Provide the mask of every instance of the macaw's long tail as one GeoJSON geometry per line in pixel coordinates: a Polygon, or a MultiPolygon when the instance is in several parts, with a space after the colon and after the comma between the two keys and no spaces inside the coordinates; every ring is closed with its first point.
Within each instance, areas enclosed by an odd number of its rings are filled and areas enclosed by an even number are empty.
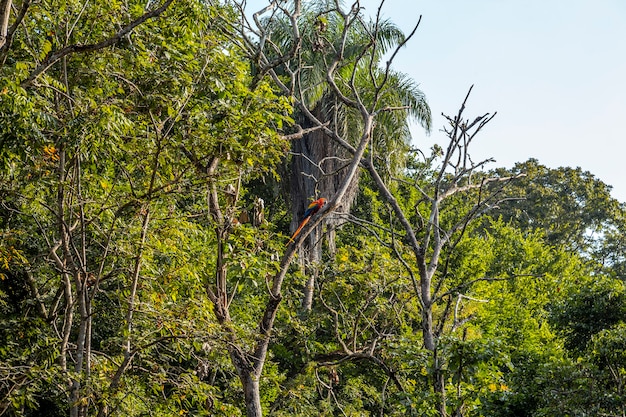
{"type": "Polygon", "coordinates": [[[287,243],[286,246],[293,242],[300,232],[303,227],[307,224],[311,217],[312,216],[307,216],[309,217],[304,218],[297,229],[294,233],[290,239],[287,243]]]}

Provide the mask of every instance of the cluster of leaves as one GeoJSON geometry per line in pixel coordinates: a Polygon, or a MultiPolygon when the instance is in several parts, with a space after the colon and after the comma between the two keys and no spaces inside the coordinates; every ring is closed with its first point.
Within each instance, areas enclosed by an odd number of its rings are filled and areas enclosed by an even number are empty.
{"type": "MultiPolygon", "coordinates": [[[[231,10],[198,2],[116,2],[104,4],[49,1],[32,4],[6,51],[0,99],[0,187],[2,195],[0,261],[3,339],[0,414],[92,415],[193,414],[229,415],[240,413],[239,388],[204,287],[215,267],[216,241],[206,203],[207,184],[214,181],[221,191],[227,186],[273,175],[288,146],[278,133],[289,122],[290,105],[263,81],[252,90],[249,66],[219,26],[223,21],[234,18],[231,10]],[[80,54],[80,48],[115,38],[120,28],[160,8],[164,9],[107,47],[80,54]],[[211,178],[201,168],[213,158],[223,161],[211,178]],[[51,55],[70,50],[43,71],[36,73],[51,55]]],[[[263,293],[265,276],[277,268],[268,254],[274,232],[269,228],[259,231],[242,224],[229,243],[228,261],[245,271],[237,293],[246,299],[237,312],[244,329],[252,325],[250,309],[259,309],[253,298],[263,293]]],[[[234,217],[243,208],[231,201],[234,217]]],[[[224,202],[230,201],[228,192],[220,194],[224,202]]]]}

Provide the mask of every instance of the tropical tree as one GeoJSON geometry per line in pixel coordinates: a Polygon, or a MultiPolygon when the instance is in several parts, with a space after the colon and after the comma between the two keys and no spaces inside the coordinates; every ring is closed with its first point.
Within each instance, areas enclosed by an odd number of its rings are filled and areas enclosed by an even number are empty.
{"type": "Polygon", "coordinates": [[[524,172],[526,176],[509,188],[509,192],[516,197],[505,202],[499,211],[506,221],[512,221],[520,228],[528,230],[543,230],[549,243],[556,245],[566,245],[571,249],[591,256],[602,247],[605,236],[620,227],[622,215],[619,202],[610,196],[611,187],[597,178],[591,173],[578,168],[563,167],[554,169],[541,165],[535,158],[518,164],[509,170],[501,169],[495,171],[502,175],[516,175],[524,172]]]}
{"type": "MultiPolygon", "coordinates": [[[[439,154],[438,148],[424,165],[431,176],[425,184],[416,182],[415,188],[420,195],[421,201],[409,210],[418,212],[417,218],[405,210],[394,194],[395,187],[390,187],[385,181],[389,181],[387,166],[378,162],[373,145],[369,147],[369,153],[365,154],[363,147],[374,134],[373,123],[381,115],[399,108],[384,106],[385,90],[389,76],[389,65],[383,70],[380,79],[373,65],[377,60],[376,26],[369,38],[374,52],[350,53],[347,37],[350,28],[358,22],[358,7],[354,7],[348,12],[338,12],[342,36],[334,49],[326,60],[325,81],[335,101],[330,103],[341,102],[343,106],[335,106],[334,120],[350,120],[337,118],[340,109],[353,108],[360,113],[365,129],[358,146],[354,146],[339,124],[326,124],[316,116],[324,114],[304,94],[299,76],[302,65],[287,66],[293,58],[300,59],[299,42],[291,42],[292,47],[286,51],[276,46],[278,52],[270,54],[251,42],[259,73],[269,73],[285,92],[295,98],[296,107],[322,132],[345,150],[352,156],[350,168],[356,160],[368,172],[381,199],[389,204],[403,235],[402,239],[415,257],[412,264],[405,263],[407,272],[412,277],[413,287],[421,308],[421,333],[424,346],[433,360],[431,376],[439,415],[446,415],[444,360],[440,359],[439,341],[450,310],[438,317],[440,305],[451,305],[452,295],[445,284],[448,270],[439,271],[439,265],[454,249],[470,223],[498,202],[501,186],[512,180],[511,176],[493,177],[477,174],[487,161],[473,163],[466,148],[492,116],[488,114],[471,121],[462,119],[465,101],[457,116],[449,118],[450,125],[446,132],[449,139],[447,149],[439,154]],[[359,67],[366,66],[364,81],[370,88],[360,89],[359,67]],[[343,58],[356,57],[356,62],[344,64],[343,58]],[[417,241],[416,229],[422,237],[417,241]],[[381,78],[386,84],[376,84],[381,78]]],[[[287,10],[274,3],[261,12],[277,9],[289,16],[292,38],[298,40],[304,37],[297,22],[301,14],[300,2],[296,2],[294,8],[287,10]]],[[[268,31],[263,31],[257,14],[255,18],[258,23],[261,48],[267,41],[273,49],[277,42],[272,42],[268,31]]],[[[330,20],[321,13],[317,31],[328,31],[323,24],[330,20]]],[[[346,202],[335,197],[330,200],[330,210],[346,202]]],[[[398,254],[403,252],[396,247],[403,244],[399,241],[392,244],[398,254]]],[[[318,35],[318,45],[324,46],[324,38],[318,35]]],[[[325,89],[319,88],[321,98],[325,89]]],[[[390,55],[395,56],[398,47],[390,55]]],[[[306,229],[312,230],[316,223],[306,229]]]]}
{"type": "MultiPolygon", "coordinates": [[[[208,414],[241,412],[218,386],[237,379],[237,367],[222,358],[234,343],[222,339],[222,332],[234,330],[230,321],[223,319],[241,282],[251,277],[241,271],[227,287],[221,274],[234,259],[224,260],[227,236],[239,208],[240,183],[263,172],[270,172],[286,151],[285,142],[278,133],[282,123],[289,123],[289,105],[263,81],[250,91],[249,67],[215,25],[233,16],[229,10],[194,1],[172,5],[170,1],[159,4],[106,5],[89,3],[25,2],[17,9],[25,12],[12,18],[12,41],[4,45],[5,62],[2,68],[1,147],[2,228],[8,239],[2,243],[2,291],[7,300],[3,311],[2,382],[1,412],[26,413],[55,404],[52,413],[75,416],[92,415],[138,415],[154,408],[164,415],[190,411],[208,414]],[[228,375],[223,382],[207,376],[206,363],[228,375]],[[223,216],[217,209],[225,203],[229,207],[223,216]]],[[[237,244],[245,246],[257,242],[249,229],[238,235],[237,244]]],[[[276,269],[268,254],[264,268],[276,269]]]]}
{"type": "MultiPolygon", "coordinates": [[[[395,109],[383,112],[377,117],[367,156],[386,169],[396,172],[402,167],[410,139],[409,125],[413,119],[429,130],[431,121],[429,108],[416,83],[405,75],[391,70],[390,60],[384,68],[381,62],[386,53],[397,52],[410,38],[416,30],[407,37],[392,23],[377,16],[374,21],[367,21],[356,3],[348,12],[343,12],[338,2],[331,1],[300,4],[298,0],[287,6],[280,6],[281,14],[273,14],[262,20],[256,19],[256,31],[260,38],[260,45],[251,54],[256,60],[257,69],[261,74],[271,69],[279,76],[285,78],[289,91],[303,105],[296,113],[296,120],[305,133],[296,138],[292,142],[288,172],[289,180],[289,198],[292,209],[291,230],[295,230],[310,200],[322,196],[334,196],[346,177],[346,168],[351,157],[348,151],[336,142],[329,132],[315,128],[323,125],[353,145],[357,143],[364,126],[362,118],[348,97],[354,90],[368,109],[395,109]],[[331,85],[326,81],[330,72],[334,75],[331,85]],[[266,62],[258,61],[263,55],[266,62]]],[[[303,310],[311,310],[315,282],[322,251],[320,230],[315,230],[300,250],[300,259],[309,278],[305,286],[303,310]]],[[[338,213],[348,213],[358,190],[358,173],[338,208],[338,213]]],[[[331,252],[335,249],[335,228],[342,220],[331,217],[326,221],[328,242],[331,252]]]]}
{"type": "Polygon", "coordinates": [[[473,162],[468,149],[493,116],[465,117],[465,102],[444,128],[445,144],[421,151],[407,145],[409,118],[428,126],[428,108],[416,85],[391,69],[393,59],[409,38],[379,17],[367,24],[358,5],[271,2],[249,22],[233,7],[197,1],[149,3],[0,1],[0,415],[263,415],[507,415],[623,415],[624,358],[623,207],[608,197],[608,187],[581,170],[551,170],[530,161],[511,170],[485,171],[488,161],[473,162]],[[321,194],[329,200],[292,244],[285,246],[290,211],[277,190],[293,181],[302,201],[321,194]],[[321,223],[327,223],[329,250],[321,251],[321,223]],[[293,264],[299,255],[306,269],[293,264]],[[317,302],[311,303],[314,282],[317,302]]]}

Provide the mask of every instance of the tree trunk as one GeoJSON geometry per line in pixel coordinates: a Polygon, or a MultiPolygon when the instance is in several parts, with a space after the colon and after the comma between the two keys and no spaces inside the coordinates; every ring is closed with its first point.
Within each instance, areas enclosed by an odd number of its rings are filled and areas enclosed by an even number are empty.
{"type": "Polygon", "coordinates": [[[439,370],[435,370],[434,379],[434,383],[436,399],[436,408],[439,413],[440,417],[447,417],[446,396],[443,371],[439,370]]]}
{"type": "Polygon", "coordinates": [[[302,304],[302,312],[306,313],[310,312],[312,308],[315,283],[317,276],[318,271],[316,267],[309,269],[308,276],[304,289],[302,304]]]}
{"type": "Polygon", "coordinates": [[[317,232],[319,228],[315,228],[308,237],[309,249],[309,262],[305,263],[305,269],[307,277],[307,281],[305,285],[302,303],[302,309],[305,314],[311,311],[313,302],[313,297],[315,286],[315,282],[318,275],[318,263],[320,259],[321,247],[318,248],[317,242],[319,233],[317,232]]]}
{"type": "Polygon", "coordinates": [[[424,305],[422,311],[422,326],[423,340],[424,346],[427,350],[434,351],[436,348],[436,344],[434,338],[433,330],[432,309],[432,304],[428,305],[424,305]]]}
{"type": "Polygon", "coordinates": [[[434,353],[434,360],[433,385],[434,391],[436,398],[436,408],[440,416],[441,417],[447,417],[446,395],[445,386],[445,376],[440,363],[436,349],[434,353]]]}
{"type": "MultiPolygon", "coordinates": [[[[76,357],[74,369],[77,375],[81,375],[84,369],[84,363],[86,340],[89,316],[88,312],[86,286],[83,280],[77,279],[77,295],[78,309],[80,317],[80,322],[78,334],[76,340],[76,357]]],[[[86,415],[86,406],[80,404],[82,385],[80,376],[73,381],[70,398],[71,398],[71,415],[81,417],[86,415]]]]}
{"type": "Polygon", "coordinates": [[[4,46],[7,40],[8,28],[10,14],[11,10],[12,0],[0,0],[0,49],[4,46]]]}
{"type": "Polygon", "coordinates": [[[247,417],[262,417],[262,410],[260,398],[260,377],[263,367],[263,360],[254,359],[254,354],[247,352],[237,344],[230,326],[230,318],[228,312],[224,309],[225,316],[218,317],[218,321],[220,318],[228,320],[222,323],[227,333],[227,339],[229,339],[229,345],[228,349],[231,361],[240,379],[244,392],[244,398],[247,417]]]}
{"type": "MultiPolygon", "coordinates": [[[[342,186],[349,174],[346,161],[351,160],[352,156],[321,130],[305,134],[301,139],[292,141],[292,154],[290,180],[290,200],[292,204],[292,220],[291,227],[292,233],[297,228],[306,208],[311,201],[320,197],[331,199],[342,186]]],[[[322,235],[322,226],[310,234],[309,240],[304,242],[299,253],[300,263],[308,278],[304,291],[302,302],[302,308],[304,312],[311,311],[316,278],[318,274],[317,263],[321,259],[322,249],[320,242],[322,235]]],[[[347,213],[355,199],[358,188],[358,179],[359,175],[357,170],[352,177],[340,202],[335,211],[347,213]]],[[[323,103],[319,103],[311,112],[321,121],[333,120],[333,113],[323,103]]],[[[325,234],[334,233],[334,227],[338,223],[330,217],[324,220],[328,226],[325,234]]],[[[300,124],[305,128],[315,127],[307,120],[301,120],[300,124]]]]}
{"type": "Polygon", "coordinates": [[[259,378],[255,376],[253,372],[247,372],[246,374],[240,376],[244,390],[244,394],[246,409],[246,413],[247,417],[262,417],[262,411],[260,397],[260,393],[259,378]]]}

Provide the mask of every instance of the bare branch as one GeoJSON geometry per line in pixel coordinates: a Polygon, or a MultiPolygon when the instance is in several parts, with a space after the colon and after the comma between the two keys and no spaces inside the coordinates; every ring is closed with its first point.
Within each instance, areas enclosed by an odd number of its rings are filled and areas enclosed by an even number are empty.
{"type": "Polygon", "coordinates": [[[304,129],[299,125],[295,126],[297,127],[297,132],[292,134],[284,135],[283,134],[282,139],[289,140],[293,140],[300,139],[306,135],[311,133],[328,127],[330,122],[329,122],[324,123],[324,124],[310,128],[304,129]]]}
{"type": "Polygon", "coordinates": [[[486,303],[490,301],[488,300],[478,299],[473,297],[467,296],[463,294],[459,293],[455,304],[453,321],[452,330],[450,331],[454,332],[458,328],[463,325],[474,317],[473,314],[467,317],[459,320],[459,312],[461,301],[464,299],[482,303],[486,303]]]}
{"type": "MultiPolygon", "coordinates": [[[[422,15],[420,15],[417,22],[408,36],[406,36],[404,40],[397,45],[395,49],[386,63],[385,74],[384,78],[377,92],[377,94],[384,85],[385,85],[390,73],[392,63],[402,47],[404,47],[415,34],[420,24],[422,19],[422,15]]],[[[382,2],[381,5],[382,8],[382,2]]]]}
{"type": "Polygon", "coordinates": [[[483,188],[486,185],[490,183],[503,182],[508,182],[512,180],[518,179],[526,176],[526,174],[523,173],[512,176],[484,178],[481,183],[473,184],[468,184],[464,186],[454,186],[441,193],[438,198],[438,203],[449,197],[455,194],[471,190],[483,188]]]}

